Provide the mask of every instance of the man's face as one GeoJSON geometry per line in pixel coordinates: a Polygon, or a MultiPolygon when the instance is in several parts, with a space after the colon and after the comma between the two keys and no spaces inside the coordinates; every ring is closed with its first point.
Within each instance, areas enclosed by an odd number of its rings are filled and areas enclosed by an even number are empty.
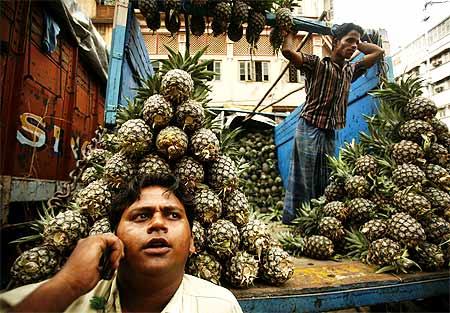
{"type": "Polygon", "coordinates": [[[159,274],[171,272],[178,273],[183,272],[186,261],[190,252],[195,252],[189,224],[184,206],[176,196],[166,188],[158,186],[150,186],[142,189],[140,197],[129,207],[123,213],[117,228],[117,235],[125,245],[125,258],[121,262],[120,267],[146,274],[159,274]]]}
{"type": "Polygon", "coordinates": [[[360,35],[358,31],[352,30],[342,38],[341,39],[336,41],[334,52],[338,55],[346,59],[349,59],[353,54],[356,50],[359,42],[360,42],[360,35]]]}

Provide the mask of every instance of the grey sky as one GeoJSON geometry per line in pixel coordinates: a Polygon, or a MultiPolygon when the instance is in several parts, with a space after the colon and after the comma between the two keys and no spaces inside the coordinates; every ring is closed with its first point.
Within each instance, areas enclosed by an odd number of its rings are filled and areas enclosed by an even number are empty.
{"type": "MultiPolygon", "coordinates": [[[[360,25],[365,28],[382,28],[387,29],[392,52],[395,52],[399,46],[404,46],[422,34],[426,28],[432,27],[445,17],[450,15],[450,2],[435,4],[428,6],[426,14],[432,17],[426,22],[422,21],[425,15],[423,8],[427,0],[334,0],[335,23],[350,22],[350,21],[360,25]]],[[[437,0],[436,2],[442,2],[437,0]]]]}

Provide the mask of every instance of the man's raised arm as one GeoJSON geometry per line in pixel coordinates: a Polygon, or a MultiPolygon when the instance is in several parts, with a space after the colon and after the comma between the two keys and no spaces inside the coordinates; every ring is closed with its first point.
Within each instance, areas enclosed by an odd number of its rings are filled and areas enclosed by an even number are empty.
{"type": "Polygon", "coordinates": [[[364,68],[369,68],[375,64],[379,59],[381,59],[384,53],[384,50],[380,47],[374,44],[365,42],[360,42],[357,47],[359,51],[363,52],[365,55],[362,60],[361,63],[366,67],[364,68]]]}
{"type": "Polygon", "coordinates": [[[282,47],[282,53],[284,57],[290,61],[298,68],[302,65],[303,65],[303,57],[301,53],[297,52],[294,46],[294,41],[295,33],[291,32],[285,36],[282,47]]]}

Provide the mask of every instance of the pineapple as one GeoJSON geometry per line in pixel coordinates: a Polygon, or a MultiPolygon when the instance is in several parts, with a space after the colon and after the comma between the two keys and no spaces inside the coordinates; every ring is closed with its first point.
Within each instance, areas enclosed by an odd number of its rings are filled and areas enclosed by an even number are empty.
{"type": "Polygon", "coordinates": [[[289,33],[293,31],[294,29],[293,17],[292,12],[292,7],[296,6],[294,0],[282,0],[278,3],[280,7],[276,10],[275,17],[275,22],[278,28],[282,31],[289,33]]]}
{"type": "Polygon", "coordinates": [[[437,113],[437,108],[435,104],[432,100],[422,97],[417,97],[410,99],[404,108],[404,114],[407,119],[426,120],[433,118],[437,113]]]}
{"type": "Polygon", "coordinates": [[[402,249],[399,243],[387,238],[381,238],[376,240],[371,243],[368,250],[367,259],[368,263],[383,266],[391,264],[395,262],[398,257],[402,254],[402,249]]]}
{"type": "Polygon", "coordinates": [[[356,175],[354,176],[349,177],[345,180],[345,184],[344,187],[350,197],[356,198],[359,197],[363,197],[367,196],[370,188],[370,186],[368,182],[363,176],[356,175]]]}
{"type": "Polygon", "coordinates": [[[416,142],[421,143],[423,140],[422,136],[427,136],[425,137],[431,138],[434,136],[433,129],[431,125],[425,121],[419,120],[409,120],[402,124],[399,129],[399,134],[403,139],[410,140],[416,142]]]}
{"type": "Polygon", "coordinates": [[[240,241],[239,230],[231,221],[220,219],[215,222],[211,224],[207,231],[207,245],[209,250],[213,253],[220,259],[227,259],[234,255],[239,246],[240,241]]]}
{"type": "Polygon", "coordinates": [[[425,232],[422,226],[414,218],[409,215],[405,213],[395,213],[388,222],[388,237],[389,237],[408,247],[414,247],[425,240],[426,238],[425,232]]]}
{"type": "Polygon", "coordinates": [[[377,174],[378,166],[377,160],[373,156],[369,155],[364,155],[357,158],[355,164],[354,170],[354,174],[361,176],[366,176],[371,175],[372,177],[376,175],[377,174]]]}
{"type": "Polygon", "coordinates": [[[386,221],[381,219],[374,219],[369,221],[362,225],[360,232],[371,242],[382,238],[386,236],[387,230],[388,225],[386,221]]]}
{"type": "MultiPolygon", "coordinates": [[[[107,150],[110,154],[113,153],[118,152],[119,147],[118,146],[118,141],[117,134],[115,134],[105,133],[101,138],[96,147],[96,151],[98,149],[107,150]]],[[[110,156],[107,158],[105,158],[105,162],[107,159],[112,156],[110,156]]]]}
{"type": "Polygon", "coordinates": [[[104,217],[108,216],[111,205],[111,201],[112,195],[110,191],[107,186],[106,182],[102,179],[94,181],[84,188],[79,191],[74,198],[73,201],[78,209],[85,215],[88,216],[91,221],[95,221],[104,217]]]}
{"type": "Polygon", "coordinates": [[[449,157],[449,153],[448,148],[438,143],[432,143],[430,147],[426,153],[427,158],[430,162],[438,165],[445,166],[448,162],[450,158],[449,157]]]}
{"type": "Polygon", "coordinates": [[[236,0],[233,4],[232,11],[232,21],[236,23],[238,27],[242,26],[243,23],[247,22],[249,12],[249,8],[248,5],[244,2],[240,0],[236,0]]]}
{"type": "Polygon", "coordinates": [[[191,140],[191,149],[193,154],[196,158],[202,162],[205,162],[215,160],[218,158],[220,149],[220,144],[218,139],[214,133],[210,130],[205,128],[201,128],[192,135],[191,140]]]}
{"type": "Polygon", "coordinates": [[[139,119],[132,119],[122,124],[118,131],[118,138],[119,146],[124,153],[132,155],[132,156],[141,154],[147,151],[152,141],[152,134],[151,129],[147,126],[143,120],[139,119]]]}
{"type": "Polygon", "coordinates": [[[241,237],[241,242],[242,248],[250,253],[258,255],[259,260],[262,252],[269,246],[270,237],[267,226],[264,222],[256,219],[252,219],[240,229],[241,237]]]}
{"type": "Polygon", "coordinates": [[[83,186],[86,186],[92,182],[100,178],[101,175],[99,171],[94,167],[89,167],[84,170],[82,175],[80,179],[83,186]]]}
{"type": "Polygon", "coordinates": [[[190,20],[191,24],[191,31],[194,36],[201,36],[204,34],[206,27],[205,17],[200,15],[192,15],[190,20]]]}
{"type": "Polygon", "coordinates": [[[203,225],[208,225],[218,220],[222,213],[222,204],[218,196],[210,189],[205,187],[198,190],[195,194],[193,201],[194,211],[199,222],[203,225]]]}
{"type": "Polygon", "coordinates": [[[58,271],[61,257],[60,258],[59,252],[49,245],[44,245],[42,246],[35,247],[22,253],[14,262],[11,268],[11,278],[15,285],[18,286],[40,282],[50,277],[58,271]]]}
{"type": "Polygon", "coordinates": [[[339,221],[344,222],[347,218],[349,214],[349,212],[348,208],[343,202],[337,201],[333,201],[328,203],[323,207],[323,215],[325,216],[334,217],[338,219],[339,221]]]}
{"type": "Polygon", "coordinates": [[[324,193],[325,196],[328,201],[338,201],[343,199],[345,195],[344,183],[337,179],[335,180],[334,180],[325,188],[324,193]]]}
{"type": "Polygon", "coordinates": [[[156,141],[156,145],[158,152],[172,160],[178,159],[182,157],[185,153],[187,149],[188,145],[188,138],[184,131],[176,127],[172,126],[168,126],[158,133],[156,141]]]}
{"type": "Polygon", "coordinates": [[[200,129],[203,124],[205,120],[205,114],[204,109],[201,104],[192,100],[190,100],[178,106],[175,115],[177,126],[187,132],[192,132],[200,129]]]}
{"type": "Polygon", "coordinates": [[[376,213],[375,210],[376,209],[374,204],[372,201],[362,198],[355,198],[348,202],[347,206],[348,206],[350,213],[350,217],[351,221],[358,224],[363,223],[371,219],[374,215],[376,213]]]}
{"type": "Polygon", "coordinates": [[[312,236],[304,238],[303,247],[303,255],[311,258],[318,259],[329,259],[334,253],[334,245],[332,241],[328,238],[323,236],[314,235],[312,236]]]}
{"type": "Polygon", "coordinates": [[[194,6],[200,7],[205,6],[208,2],[208,0],[192,0],[191,3],[194,6]]]}
{"type": "Polygon", "coordinates": [[[325,217],[320,220],[318,227],[319,227],[319,234],[326,237],[330,239],[334,242],[338,242],[342,240],[343,239],[345,234],[343,225],[342,225],[341,221],[334,217],[325,217]]]}
{"type": "Polygon", "coordinates": [[[206,243],[206,232],[205,230],[198,221],[194,220],[192,227],[192,234],[194,241],[195,253],[199,253],[203,251],[206,243]]]}
{"type": "Polygon", "coordinates": [[[44,244],[47,244],[53,247],[62,253],[67,252],[74,248],[78,240],[86,236],[88,229],[88,221],[82,214],[76,211],[67,210],[62,212],[61,212],[51,219],[45,224],[43,234],[44,244]]]}
{"type": "Polygon", "coordinates": [[[143,16],[152,15],[156,14],[158,11],[159,10],[158,5],[158,1],[156,0],[138,0],[137,4],[143,16]]]}
{"type": "Polygon", "coordinates": [[[212,255],[206,252],[202,252],[191,256],[188,261],[186,270],[188,274],[204,279],[213,283],[220,286],[220,280],[222,269],[220,262],[212,255]]]}
{"type": "Polygon", "coordinates": [[[172,37],[174,37],[176,33],[180,30],[181,24],[179,13],[175,11],[171,13],[169,10],[166,10],[165,15],[165,28],[171,33],[172,37]]]}
{"type": "Polygon", "coordinates": [[[428,216],[422,217],[419,221],[423,228],[424,229],[427,240],[428,241],[435,244],[440,244],[450,239],[450,223],[441,217],[432,214],[428,216]]]}
{"type": "Polygon", "coordinates": [[[435,209],[444,211],[445,210],[450,210],[450,195],[447,193],[439,189],[431,187],[428,187],[423,190],[424,194],[430,202],[433,208],[435,209]]]}
{"type": "Polygon", "coordinates": [[[227,33],[228,37],[231,41],[236,42],[240,41],[243,36],[243,32],[244,34],[242,23],[239,22],[234,19],[232,19],[228,27],[228,29],[227,33]]]}
{"type": "Polygon", "coordinates": [[[204,181],[204,170],[202,165],[191,157],[185,156],[178,162],[177,162],[174,168],[174,174],[179,180],[183,187],[184,192],[192,193],[196,187],[204,181]]]}
{"type": "Polygon", "coordinates": [[[289,254],[278,247],[271,247],[264,252],[261,262],[261,278],[270,284],[275,285],[280,285],[284,283],[291,278],[294,272],[294,268],[293,263],[289,254]]]}
{"type": "Polygon", "coordinates": [[[410,164],[403,164],[396,167],[396,168],[392,173],[392,179],[393,183],[399,187],[404,188],[414,185],[423,183],[425,179],[425,173],[418,167],[414,165],[410,164]]]}
{"type": "Polygon", "coordinates": [[[217,37],[223,34],[227,31],[227,21],[221,20],[217,18],[214,18],[211,24],[211,28],[213,32],[213,36],[216,37],[217,37]]]}
{"type": "Polygon", "coordinates": [[[444,253],[440,247],[431,243],[425,242],[412,249],[411,258],[417,262],[421,267],[422,269],[431,271],[435,271],[441,269],[444,265],[445,262],[444,257],[444,253]]]}
{"type": "Polygon", "coordinates": [[[107,182],[113,187],[118,188],[125,186],[132,177],[134,177],[136,170],[132,161],[124,154],[119,152],[113,155],[107,162],[104,168],[104,177],[107,182]]]}
{"type": "Polygon", "coordinates": [[[407,213],[412,216],[416,216],[424,214],[431,210],[431,205],[429,201],[425,197],[413,192],[406,190],[401,190],[396,193],[393,198],[393,203],[403,212],[407,213]]]}
{"type": "Polygon", "coordinates": [[[145,101],[142,113],[145,121],[149,125],[153,128],[160,127],[164,127],[168,125],[173,115],[173,110],[171,105],[163,96],[158,94],[154,94],[145,101]]]}
{"type": "Polygon", "coordinates": [[[233,160],[229,157],[225,155],[220,155],[216,160],[208,164],[207,171],[206,180],[213,189],[220,192],[224,191],[226,196],[226,192],[231,192],[237,189],[239,182],[237,174],[237,169],[235,164],[233,160]]]}
{"type": "Polygon", "coordinates": [[[401,141],[393,145],[392,150],[392,157],[396,164],[412,163],[412,164],[416,163],[420,159],[424,159],[424,153],[421,147],[417,143],[410,141],[405,140],[401,140],[401,141]]]}
{"type": "Polygon", "coordinates": [[[108,218],[104,218],[97,220],[92,226],[89,231],[89,236],[108,233],[112,232],[111,226],[110,222],[108,218]]]}
{"type": "Polygon", "coordinates": [[[161,157],[156,154],[152,153],[144,157],[140,162],[138,166],[138,173],[139,177],[161,178],[169,176],[172,173],[169,164],[161,157]]]}
{"type": "Polygon", "coordinates": [[[273,53],[276,55],[278,55],[278,53],[280,50],[283,43],[284,39],[282,36],[282,35],[281,31],[279,27],[275,26],[276,27],[272,27],[269,36],[269,41],[273,49],[273,53]]]}
{"type": "Polygon", "coordinates": [[[247,42],[251,45],[252,50],[256,48],[256,45],[259,40],[261,32],[264,30],[266,22],[265,21],[265,14],[258,12],[254,10],[250,10],[249,12],[246,33],[246,38],[247,42]]]}
{"type": "Polygon", "coordinates": [[[229,21],[231,17],[232,12],[232,8],[230,3],[225,1],[220,2],[216,3],[212,10],[212,15],[214,20],[217,20],[227,24],[229,21]]]}
{"type": "Polygon", "coordinates": [[[427,178],[434,183],[439,186],[446,188],[450,187],[450,175],[445,168],[435,164],[427,164],[424,168],[423,170],[427,178]]]}
{"type": "Polygon", "coordinates": [[[448,126],[443,122],[437,118],[435,117],[433,117],[433,118],[429,120],[429,122],[433,128],[433,132],[438,136],[438,138],[444,135],[448,135],[449,131],[448,126]]]}
{"type": "Polygon", "coordinates": [[[239,190],[236,190],[228,194],[227,194],[223,202],[224,218],[225,218],[233,222],[236,226],[240,227],[248,223],[249,219],[249,204],[247,198],[244,193],[239,190]]]}
{"type": "Polygon", "coordinates": [[[154,14],[147,14],[145,17],[146,23],[148,28],[155,32],[161,27],[161,19],[159,11],[154,14]]]}
{"type": "Polygon", "coordinates": [[[234,287],[247,288],[254,284],[253,283],[258,274],[259,268],[259,264],[254,256],[244,251],[238,251],[227,263],[225,269],[225,277],[234,287]]]}
{"type": "Polygon", "coordinates": [[[190,74],[183,70],[178,69],[174,69],[168,71],[163,77],[161,83],[161,92],[165,99],[175,106],[179,105],[186,101],[192,94],[194,87],[194,82],[190,74]]]}
{"type": "Polygon", "coordinates": [[[101,165],[101,166],[105,165],[108,159],[112,157],[112,153],[110,151],[98,148],[95,149],[89,150],[88,150],[86,158],[86,161],[93,165],[101,165]]]}

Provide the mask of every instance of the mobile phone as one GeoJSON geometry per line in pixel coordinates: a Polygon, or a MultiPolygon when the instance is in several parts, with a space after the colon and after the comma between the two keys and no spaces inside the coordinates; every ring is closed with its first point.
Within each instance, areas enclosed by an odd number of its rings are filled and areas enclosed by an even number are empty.
{"type": "Polygon", "coordinates": [[[101,279],[106,280],[111,280],[114,274],[114,270],[110,261],[110,258],[112,250],[111,248],[107,247],[105,251],[104,251],[102,255],[99,263],[99,267],[101,279]]]}

